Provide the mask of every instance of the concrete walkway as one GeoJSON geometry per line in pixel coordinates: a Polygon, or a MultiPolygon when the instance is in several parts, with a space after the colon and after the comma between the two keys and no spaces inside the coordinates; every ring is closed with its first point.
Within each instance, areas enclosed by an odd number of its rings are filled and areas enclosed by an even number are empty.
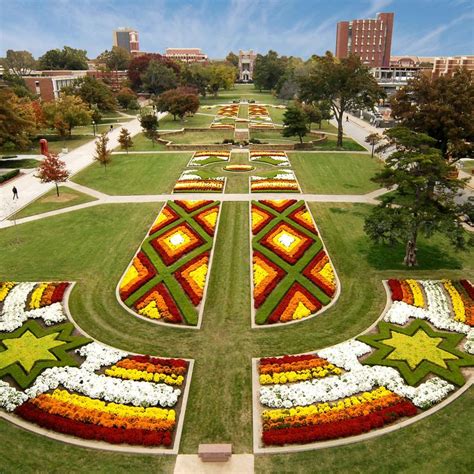
{"type": "MultiPolygon", "coordinates": [[[[0,186],[0,222],[21,209],[54,187],[54,183],[42,183],[35,177],[35,173],[29,173],[13,179],[0,186]],[[18,189],[19,199],[13,201],[12,186],[14,186],[18,189]]],[[[66,162],[67,168],[72,175],[77,173],[92,163],[95,150],[95,139],[60,157],[66,162]]],[[[138,119],[136,118],[123,124],[123,128],[127,128],[131,135],[134,136],[141,132],[141,127],[138,119]]],[[[121,127],[115,127],[112,132],[108,133],[109,140],[108,145],[108,149],[115,149],[119,144],[118,140],[121,127]]],[[[166,113],[158,114],[158,118],[162,118],[166,113]]]]}
{"type": "MultiPolygon", "coordinates": [[[[365,138],[372,133],[377,133],[382,135],[385,129],[381,128],[377,128],[368,123],[361,119],[352,115],[346,114],[344,117],[343,127],[343,131],[345,135],[349,136],[366,149],[370,151],[370,145],[365,142],[365,138]],[[349,122],[346,121],[346,115],[350,116],[349,117],[349,122]]],[[[333,119],[329,122],[337,128],[337,121],[333,119]]]]}
{"type": "Polygon", "coordinates": [[[233,454],[228,462],[202,462],[198,456],[199,455],[177,455],[174,471],[174,474],[254,474],[254,456],[251,454],[233,454]]]}

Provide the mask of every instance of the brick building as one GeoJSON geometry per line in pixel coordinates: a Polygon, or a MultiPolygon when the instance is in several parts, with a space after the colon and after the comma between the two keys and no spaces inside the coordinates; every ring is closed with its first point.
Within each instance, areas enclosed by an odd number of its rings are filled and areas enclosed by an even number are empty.
{"type": "Polygon", "coordinates": [[[201,48],[167,48],[164,56],[173,60],[187,63],[204,62],[208,61],[208,56],[202,52],[201,48]]]}
{"type": "Polygon", "coordinates": [[[253,75],[254,65],[256,57],[256,53],[252,50],[248,51],[244,51],[240,50],[239,53],[239,62],[238,66],[239,70],[239,80],[242,82],[249,82],[253,81],[253,75]]]}
{"type": "Polygon", "coordinates": [[[452,76],[455,70],[460,67],[464,67],[473,73],[474,69],[474,56],[464,56],[442,57],[438,57],[434,58],[432,74],[433,77],[446,76],[452,76]]]}
{"type": "Polygon", "coordinates": [[[360,57],[362,62],[371,67],[390,67],[390,58],[394,17],[394,13],[378,13],[376,19],[364,19],[338,22],[337,26],[336,45],[336,57],[343,58],[352,53],[360,57]]]}

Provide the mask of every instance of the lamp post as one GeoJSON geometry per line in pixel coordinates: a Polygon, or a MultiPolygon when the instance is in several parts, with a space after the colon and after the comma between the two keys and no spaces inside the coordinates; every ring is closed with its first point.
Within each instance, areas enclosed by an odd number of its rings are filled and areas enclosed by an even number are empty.
{"type": "Polygon", "coordinates": [[[96,124],[95,120],[92,120],[93,129],[94,137],[96,137],[96,124]]]}

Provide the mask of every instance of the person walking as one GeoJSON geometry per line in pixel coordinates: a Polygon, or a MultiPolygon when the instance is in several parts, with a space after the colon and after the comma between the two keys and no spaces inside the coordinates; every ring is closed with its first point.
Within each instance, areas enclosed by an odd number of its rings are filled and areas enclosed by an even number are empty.
{"type": "Polygon", "coordinates": [[[349,115],[346,115],[346,122],[349,122],[349,115]]]}
{"type": "Polygon", "coordinates": [[[110,130],[108,131],[112,132],[113,130],[113,125],[110,125],[110,130]]]}
{"type": "Polygon", "coordinates": [[[16,199],[19,199],[17,187],[16,189],[15,185],[12,189],[13,195],[13,201],[16,197],[16,199]]]}

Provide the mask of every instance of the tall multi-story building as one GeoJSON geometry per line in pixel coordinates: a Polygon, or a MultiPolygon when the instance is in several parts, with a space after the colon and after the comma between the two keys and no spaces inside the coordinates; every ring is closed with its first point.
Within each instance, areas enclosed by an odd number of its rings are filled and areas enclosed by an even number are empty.
{"type": "Polygon", "coordinates": [[[171,59],[187,63],[201,62],[205,62],[208,60],[208,56],[202,52],[201,48],[167,48],[164,56],[171,59]]]}
{"type": "Polygon", "coordinates": [[[351,53],[359,56],[362,62],[371,67],[388,67],[390,64],[390,58],[394,17],[394,13],[378,13],[376,19],[364,19],[338,22],[337,27],[336,50],[336,57],[341,58],[347,57],[351,53]]]}
{"type": "Polygon", "coordinates": [[[123,27],[113,31],[113,45],[120,47],[126,50],[131,54],[135,54],[139,52],[139,46],[138,31],[128,28],[123,27]]]}
{"type": "Polygon", "coordinates": [[[254,65],[256,57],[256,53],[252,50],[248,51],[244,51],[240,50],[239,53],[239,80],[243,82],[249,82],[253,81],[253,75],[254,65]]]}

